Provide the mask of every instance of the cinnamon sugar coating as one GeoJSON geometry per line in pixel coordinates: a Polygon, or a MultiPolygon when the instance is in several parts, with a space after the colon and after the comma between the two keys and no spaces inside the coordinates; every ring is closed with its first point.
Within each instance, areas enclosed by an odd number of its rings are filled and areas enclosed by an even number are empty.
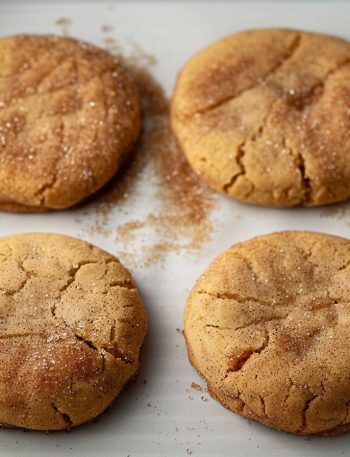
{"type": "Polygon", "coordinates": [[[81,41],[65,37],[51,36],[18,35],[0,40],[0,209],[14,211],[38,211],[67,208],[79,202],[105,184],[119,168],[125,156],[137,138],[140,128],[140,110],[137,89],[129,74],[117,58],[108,52],[81,41]]]}
{"type": "Polygon", "coordinates": [[[115,257],[86,242],[66,236],[54,234],[25,234],[0,238],[0,425],[41,430],[57,430],[70,428],[93,419],[106,409],[124,386],[137,372],[139,364],[139,353],[146,331],[146,317],[142,302],[130,274],[115,257]]]}
{"type": "Polygon", "coordinates": [[[262,29],[243,32],[229,36],[201,51],[187,63],[178,78],[172,102],[172,127],[193,169],[215,189],[244,202],[276,207],[289,207],[297,205],[315,206],[349,199],[350,193],[350,42],[332,36],[282,29],[262,29]]]}
{"type": "Polygon", "coordinates": [[[207,382],[210,394],[226,407],[245,417],[256,420],[271,427],[302,435],[335,435],[350,430],[350,287],[350,240],[313,232],[283,232],[255,238],[233,246],[217,258],[198,280],[188,299],[185,314],[185,334],[190,360],[207,382]]]}

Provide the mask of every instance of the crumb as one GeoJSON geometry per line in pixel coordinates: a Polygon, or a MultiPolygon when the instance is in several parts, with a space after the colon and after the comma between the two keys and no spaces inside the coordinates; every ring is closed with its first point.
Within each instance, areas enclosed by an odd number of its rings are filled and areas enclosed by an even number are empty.
{"type": "Polygon", "coordinates": [[[113,29],[113,27],[109,25],[102,25],[101,27],[101,31],[105,33],[111,32],[113,29]]]}
{"type": "Polygon", "coordinates": [[[202,391],[202,387],[198,384],[194,382],[191,383],[191,388],[196,390],[198,391],[202,391]]]}
{"type": "Polygon", "coordinates": [[[62,35],[66,36],[69,35],[69,28],[72,23],[72,21],[68,18],[64,17],[60,17],[62,18],[58,18],[55,22],[55,25],[59,26],[61,29],[61,31],[62,35]]]}

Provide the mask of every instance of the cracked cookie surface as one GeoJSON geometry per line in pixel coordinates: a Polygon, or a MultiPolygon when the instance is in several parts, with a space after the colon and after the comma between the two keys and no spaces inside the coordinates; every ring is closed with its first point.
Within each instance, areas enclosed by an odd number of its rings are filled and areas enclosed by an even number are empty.
{"type": "Polygon", "coordinates": [[[65,37],[52,36],[18,35],[0,40],[0,209],[11,211],[41,211],[66,208],[76,204],[99,189],[116,173],[136,139],[140,129],[140,110],[137,89],[129,74],[117,58],[106,51],[81,41],[65,37]]]}
{"type": "Polygon", "coordinates": [[[185,310],[185,335],[190,360],[207,382],[209,392],[226,407],[244,416],[261,422],[271,427],[302,435],[335,435],[350,430],[350,240],[313,232],[283,232],[255,238],[232,247],[219,256],[200,277],[190,295],[185,310]]]}
{"type": "Polygon", "coordinates": [[[276,207],[289,207],[297,205],[320,205],[349,199],[350,193],[350,42],[331,36],[283,29],[265,29],[243,32],[227,37],[203,50],[189,61],[178,77],[171,108],[172,127],[193,169],[215,189],[244,202],[276,207]]]}
{"type": "Polygon", "coordinates": [[[146,317],[143,305],[131,275],[116,258],[89,243],[66,236],[53,234],[25,234],[0,238],[0,425],[43,430],[56,430],[69,428],[93,419],[107,408],[130,378],[137,372],[139,364],[139,353],[146,331],[146,317]]]}

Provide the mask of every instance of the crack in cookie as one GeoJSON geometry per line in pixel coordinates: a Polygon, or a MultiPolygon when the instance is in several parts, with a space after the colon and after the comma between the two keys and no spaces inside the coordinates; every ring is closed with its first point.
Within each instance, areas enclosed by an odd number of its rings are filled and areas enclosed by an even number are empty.
{"type": "Polygon", "coordinates": [[[298,205],[313,206],[345,200],[350,197],[350,164],[347,159],[350,146],[350,120],[348,114],[350,99],[350,44],[346,41],[331,36],[279,29],[268,29],[243,32],[229,36],[205,49],[190,60],[179,75],[173,97],[171,111],[172,127],[192,168],[215,189],[244,202],[275,207],[289,207],[298,205]]]}
{"type": "Polygon", "coordinates": [[[350,340],[349,335],[350,309],[349,269],[350,259],[350,240],[313,232],[282,232],[253,239],[230,248],[216,259],[198,280],[187,301],[184,319],[185,335],[190,361],[207,382],[209,391],[225,406],[241,415],[261,422],[271,427],[302,435],[335,435],[349,430],[350,391],[348,381],[350,373],[350,340]]]}
{"type": "Polygon", "coordinates": [[[139,354],[146,330],[146,315],[136,287],[130,274],[117,259],[89,243],[65,236],[52,234],[26,234],[0,238],[0,252],[5,254],[0,264],[0,328],[0,363],[2,367],[0,385],[2,407],[0,415],[0,423],[40,430],[56,430],[73,427],[96,417],[113,401],[123,387],[137,372],[139,364],[139,354]]]}

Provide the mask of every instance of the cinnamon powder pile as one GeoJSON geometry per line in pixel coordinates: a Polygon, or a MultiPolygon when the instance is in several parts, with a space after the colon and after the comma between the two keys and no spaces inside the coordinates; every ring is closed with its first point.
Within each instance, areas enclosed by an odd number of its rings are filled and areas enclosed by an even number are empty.
{"type": "MultiPolygon", "coordinates": [[[[209,239],[213,229],[210,217],[214,207],[214,197],[212,191],[200,181],[191,169],[171,132],[169,116],[169,102],[162,88],[151,73],[150,68],[155,62],[155,58],[142,52],[139,47],[134,46],[134,53],[124,62],[132,73],[140,91],[143,111],[143,131],[138,142],[131,153],[131,157],[119,174],[98,194],[93,198],[90,204],[94,214],[93,223],[89,229],[90,235],[96,233],[111,236],[112,225],[118,221],[115,211],[127,215],[130,208],[137,204],[145,190],[143,185],[150,183],[155,190],[152,206],[158,207],[140,219],[131,219],[115,228],[117,241],[121,248],[118,256],[128,264],[133,263],[138,266],[146,266],[163,261],[167,252],[174,251],[199,249],[209,239]],[[151,230],[153,236],[148,236],[151,230]]],[[[113,39],[113,50],[118,47],[113,39]]]]}

